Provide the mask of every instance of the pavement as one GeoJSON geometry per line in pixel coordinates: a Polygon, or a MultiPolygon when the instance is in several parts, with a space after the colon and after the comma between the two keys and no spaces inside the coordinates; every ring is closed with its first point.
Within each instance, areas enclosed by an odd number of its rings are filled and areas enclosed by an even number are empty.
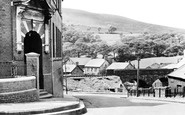
{"type": "MultiPolygon", "coordinates": [[[[78,109],[80,103],[84,103],[78,99],[73,96],[78,95],[97,95],[103,96],[101,95],[107,96],[121,98],[126,98],[132,101],[139,101],[143,102],[144,100],[149,101],[168,102],[170,103],[183,104],[184,106],[185,102],[185,98],[179,97],[172,97],[168,98],[162,97],[150,97],[146,96],[134,97],[127,97],[127,95],[123,95],[120,93],[118,94],[114,93],[110,94],[104,93],[98,94],[100,93],[86,93],[88,92],[81,93],[77,92],[73,92],[63,96],[65,97],[63,98],[56,98],[42,99],[38,102],[20,103],[10,103],[0,104],[0,115],[17,115],[22,114],[20,115],[34,114],[38,114],[48,112],[55,112],[68,110],[73,109],[77,110],[77,107],[78,109]]],[[[82,109],[86,112],[85,106],[81,107],[81,111],[82,109]]],[[[91,109],[88,109],[88,111],[90,110],[91,112],[91,109]]],[[[129,108],[128,106],[128,110],[130,110],[129,108]]],[[[119,109],[118,107],[116,110],[119,109]]],[[[66,113],[65,115],[67,115],[66,113]]]]}
{"type": "MultiPolygon", "coordinates": [[[[69,95],[65,95],[64,98],[55,98],[41,99],[37,102],[21,103],[6,103],[0,104],[0,115],[18,115],[37,114],[52,113],[54,112],[59,113],[62,115],[61,113],[64,113],[64,111],[71,112],[74,110],[75,112],[80,109],[81,110],[86,111],[85,108],[85,106],[83,106],[83,102],[82,102],[78,99],[69,95]]],[[[69,114],[64,114],[67,115],[69,114]]],[[[78,112],[79,114],[79,111],[78,112]]]]}
{"type": "Polygon", "coordinates": [[[129,96],[131,97],[122,96],[125,98],[131,99],[144,100],[160,101],[167,102],[180,103],[184,103],[185,105],[185,98],[181,97],[153,97],[143,96],[137,97],[131,96],[133,97],[129,96]]]}

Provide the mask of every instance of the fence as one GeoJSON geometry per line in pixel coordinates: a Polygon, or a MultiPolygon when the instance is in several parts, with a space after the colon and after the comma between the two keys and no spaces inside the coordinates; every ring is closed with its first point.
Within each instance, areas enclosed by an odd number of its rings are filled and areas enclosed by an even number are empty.
{"type": "MultiPolygon", "coordinates": [[[[179,90],[179,88],[173,88],[175,89],[167,88],[160,88],[150,89],[144,88],[146,89],[139,89],[138,92],[138,96],[157,97],[185,97],[185,88],[182,88],[182,90],[179,90]]],[[[130,95],[128,96],[137,96],[137,91],[135,90],[130,90],[128,94],[130,95]]]]}

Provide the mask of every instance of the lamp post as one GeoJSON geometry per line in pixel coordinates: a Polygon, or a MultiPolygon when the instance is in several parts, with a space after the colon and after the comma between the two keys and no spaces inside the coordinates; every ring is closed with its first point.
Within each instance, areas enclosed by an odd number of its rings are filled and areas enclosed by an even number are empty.
{"type": "Polygon", "coordinates": [[[138,55],[137,60],[138,64],[137,71],[137,98],[139,95],[139,89],[138,91],[139,87],[139,73],[140,61],[140,57],[138,55]]]}

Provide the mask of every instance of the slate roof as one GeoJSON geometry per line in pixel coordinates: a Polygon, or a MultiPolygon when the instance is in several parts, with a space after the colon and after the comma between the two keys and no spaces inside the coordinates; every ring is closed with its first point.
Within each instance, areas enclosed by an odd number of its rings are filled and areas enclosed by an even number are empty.
{"type": "Polygon", "coordinates": [[[86,67],[101,67],[102,65],[106,60],[104,59],[93,59],[89,61],[85,66],[86,67]]]}
{"type": "MultiPolygon", "coordinates": [[[[150,66],[155,63],[162,64],[168,63],[169,64],[174,64],[178,63],[179,60],[182,59],[183,56],[176,56],[174,57],[161,57],[149,58],[145,58],[140,60],[140,68],[144,69],[150,66]]],[[[131,62],[133,66],[134,64],[136,68],[138,64],[138,61],[136,60],[132,61],[131,62]]]]}
{"type": "Polygon", "coordinates": [[[178,68],[185,64],[185,57],[183,57],[183,59],[179,61],[180,62],[176,64],[175,68],[178,68]]]}
{"type": "Polygon", "coordinates": [[[75,69],[76,65],[71,65],[65,64],[67,65],[63,65],[63,72],[71,72],[75,69]]]}
{"type": "Polygon", "coordinates": [[[181,60],[179,60],[179,62],[175,64],[171,64],[164,67],[163,68],[171,69],[175,69],[179,68],[185,64],[185,54],[181,60]]]}
{"type": "Polygon", "coordinates": [[[70,60],[71,60],[76,64],[77,61],[78,63],[78,65],[85,65],[92,59],[90,58],[70,58],[70,60]]]}
{"type": "Polygon", "coordinates": [[[180,78],[185,80],[185,64],[183,65],[182,66],[171,73],[167,75],[169,76],[177,78],[180,78]]]}
{"type": "Polygon", "coordinates": [[[124,69],[130,64],[128,62],[122,63],[124,62],[116,62],[112,63],[109,67],[108,65],[107,70],[112,70],[112,69],[116,70],[117,68],[117,70],[120,69],[124,69]]]}
{"type": "Polygon", "coordinates": [[[167,65],[161,68],[166,69],[172,69],[176,68],[176,65],[178,64],[171,64],[167,65]]]}

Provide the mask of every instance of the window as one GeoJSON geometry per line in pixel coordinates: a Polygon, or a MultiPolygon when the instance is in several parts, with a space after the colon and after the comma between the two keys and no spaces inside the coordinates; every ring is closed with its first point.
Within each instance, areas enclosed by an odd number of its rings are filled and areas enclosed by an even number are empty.
{"type": "Polygon", "coordinates": [[[59,58],[63,55],[61,55],[62,45],[61,47],[62,43],[61,32],[60,31],[54,24],[53,22],[52,26],[51,35],[52,33],[53,47],[52,45],[53,51],[53,57],[55,58],[59,58]]]}

